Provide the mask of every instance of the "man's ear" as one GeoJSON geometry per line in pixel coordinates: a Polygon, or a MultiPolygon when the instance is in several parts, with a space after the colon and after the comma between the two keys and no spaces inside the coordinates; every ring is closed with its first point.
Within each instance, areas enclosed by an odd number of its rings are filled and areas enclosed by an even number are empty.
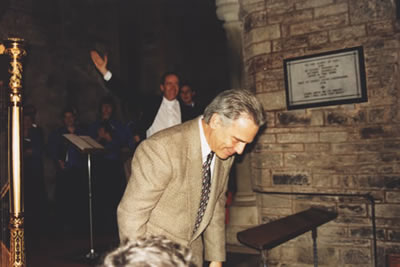
{"type": "Polygon", "coordinates": [[[160,88],[161,92],[164,92],[164,85],[162,84],[160,84],[160,88]]]}
{"type": "Polygon", "coordinates": [[[221,124],[221,119],[219,114],[215,113],[211,116],[210,121],[210,123],[209,124],[212,129],[214,129],[218,128],[221,124]]]}

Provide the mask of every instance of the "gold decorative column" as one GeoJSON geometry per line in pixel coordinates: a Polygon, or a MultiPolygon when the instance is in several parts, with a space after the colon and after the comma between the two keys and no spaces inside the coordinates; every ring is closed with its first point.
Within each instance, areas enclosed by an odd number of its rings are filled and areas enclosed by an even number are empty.
{"type": "Polygon", "coordinates": [[[10,190],[9,194],[10,198],[10,219],[9,223],[10,235],[10,266],[15,267],[22,267],[26,266],[24,235],[24,209],[23,186],[23,166],[22,133],[22,61],[22,57],[26,55],[24,47],[24,40],[17,38],[9,38],[5,43],[5,53],[10,56],[11,60],[10,65],[11,65],[10,72],[11,75],[9,85],[10,90],[9,121],[9,178],[10,190]]]}

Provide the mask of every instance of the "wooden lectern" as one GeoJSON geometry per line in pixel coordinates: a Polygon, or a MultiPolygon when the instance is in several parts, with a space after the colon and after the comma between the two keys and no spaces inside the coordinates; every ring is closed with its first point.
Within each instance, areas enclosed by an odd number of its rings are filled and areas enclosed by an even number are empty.
{"type": "Polygon", "coordinates": [[[302,234],[311,230],[312,232],[314,257],[314,266],[318,266],[317,253],[317,246],[316,242],[317,234],[317,227],[330,221],[336,218],[338,214],[337,213],[315,208],[310,208],[310,209],[264,224],[239,232],[237,235],[238,240],[248,246],[260,250],[264,267],[267,267],[267,250],[271,249],[302,234]]]}
{"type": "Polygon", "coordinates": [[[64,134],[63,136],[71,143],[81,152],[87,154],[88,164],[88,188],[89,210],[89,220],[90,242],[90,248],[89,252],[85,256],[86,259],[91,260],[95,260],[98,256],[94,249],[93,240],[93,218],[92,205],[93,207],[92,198],[92,189],[91,166],[91,154],[100,152],[104,151],[104,147],[89,136],[78,136],[74,134],[64,134]]]}

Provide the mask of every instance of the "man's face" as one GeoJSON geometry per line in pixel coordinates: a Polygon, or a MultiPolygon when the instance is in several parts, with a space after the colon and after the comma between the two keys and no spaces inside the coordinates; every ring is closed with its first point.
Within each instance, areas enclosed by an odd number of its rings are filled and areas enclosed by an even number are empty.
{"type": "Polygon", "coordinates": [[[73,113],[69,112],[65,112],[64,115],[64,123],[66,127],[70,127],[74,126],[75,122],[75,115],[74,117],[73,113]]]}
{"type": "Polygon", "coordinates": [[[188,85],[186,85],[182,87],[180,91],[180,96],[183,102],[187,105],[191,105],[193,101],[194,92],[192,90],[188,85]]]}
{"type": "Polygon", "coordinates": [[[32,117],[28,115],[25,115],[23,118],[23,127],[26,129],[28,129],[32,127],[33,121],[32,117]]]}
{"type": "Polygon", "coordinates": [[[176,99],[177,96],[179,91],[179,80],[177,76],[173,74],[169,74],[171,75],[166,76],[164,83],[160,85],[161,91],[163,92],[163,96],[167,99],[171,101],[175,99],[176,99]]]}
{"type": "Polygon", "coordinates": [[[101,110],[102,114],[102,118],[103,120],[107,120],[110,119],[111,116],[113,111],[112,105],[108,104],[102,104],[101,110]]]}
{"type": "Polygon", "coordinates": [[[225,125],[218,114],[214,114],[211,119],[209,124],[211,128],[210,139],[209,137],[211,151],[214,151],[217,156],[222,159],[226,159],[235,154],[242,154],[246,145],[247,144],[252,142],[254,138],[257,133],[259,128],[252,119],[245,115],[240,116],[239,118],[225,125]]]}

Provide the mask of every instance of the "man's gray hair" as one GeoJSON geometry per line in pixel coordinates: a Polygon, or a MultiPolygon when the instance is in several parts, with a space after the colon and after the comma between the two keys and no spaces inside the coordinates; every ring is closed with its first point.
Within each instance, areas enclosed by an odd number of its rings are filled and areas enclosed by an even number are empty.
{"type": "Polygon", "coordinates": [[[142,237],[132,242],[127,241],[114,250],[107,254],[101,267],[197,267],[192,261],[192,254],[190,249],[172,241],[162,236],[158,236],[150,235],[151,236],[142,237]]]}
{"type": "Polygon", "coordinates": [[[206,123],[209,123],[213,114],[219,114],[224,122],[231,121],[238,119],[241,115],[249,116],[254,122],[258,127],[262,126],[265,122],[264,110],[262,105],[259,101],[254,94],[247,90],[232,89],[224,91],[215,97],[214,99],[206,108],[203,115],[206,123]]]}

